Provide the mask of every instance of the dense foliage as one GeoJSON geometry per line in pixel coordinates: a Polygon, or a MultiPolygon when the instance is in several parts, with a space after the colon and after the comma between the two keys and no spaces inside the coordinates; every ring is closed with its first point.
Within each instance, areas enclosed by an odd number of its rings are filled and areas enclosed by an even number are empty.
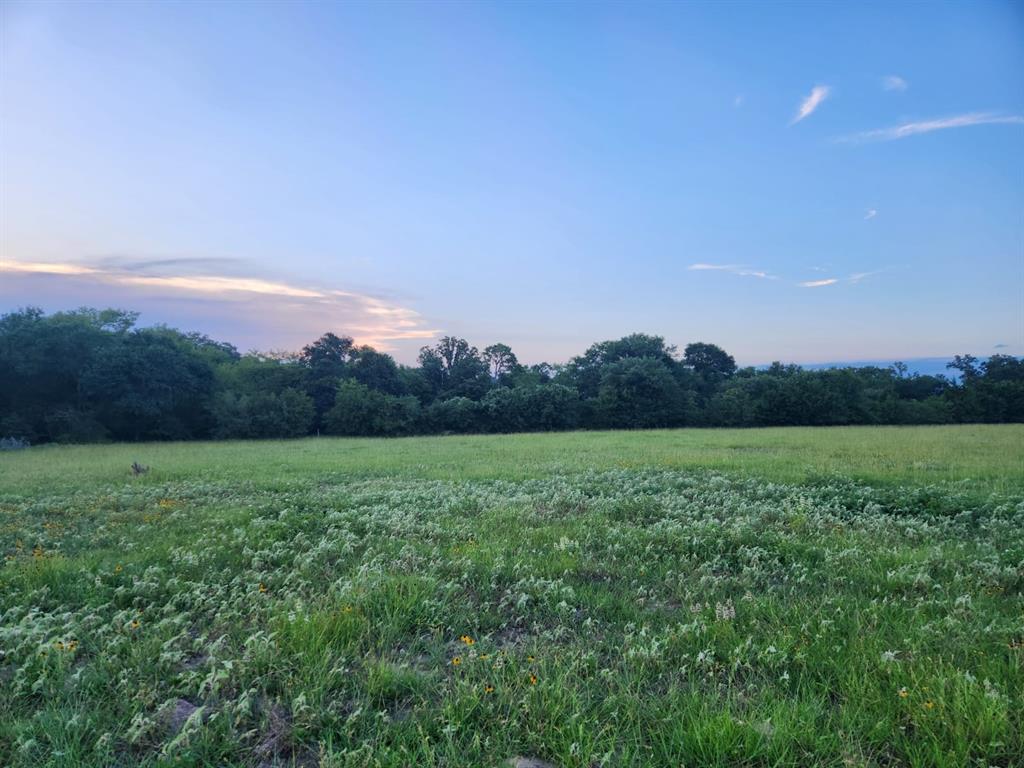
{"type": "Polygon", "coordinates": [[[1024,422],[1024,361],[1004,354],[980,361],[968,355],[954,358],[957,377],[910,375],[905,366],[845,368],[816,371],[776,363],[765,369],[738,369],[733,358],[715,344],[689,343],[681,355],[661,337],[639,334],[595,344],[565,365],[521,365],[507,344],[493,344],[481,352],[465,340],[449,337],[421,350],[416,367],[398,365],[390,356],[329,332],[294,355],[240,354],[232,345],[165,327],[137,328],[135,313],[88,309],[50,314],[31,308],[0,316],[0,434],[34,442],[289,437],[316,433],[383,436],[421,433],[546,431],[580,428],[650,428],[692,426],[746,426],[1024,422]]]}

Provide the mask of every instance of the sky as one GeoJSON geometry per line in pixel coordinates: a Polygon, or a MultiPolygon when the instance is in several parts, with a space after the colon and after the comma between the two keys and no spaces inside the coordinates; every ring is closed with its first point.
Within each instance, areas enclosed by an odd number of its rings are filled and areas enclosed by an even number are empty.
{"type": "Polygon", "coordinates": [[[692,341],[717,342],[744,364],[1024,353],[1024,6],[1010,2],[834,3],[62,3],[0,3],[0,313],[31,304],[52,311],[86,305],[139,310],[142,324],[165,323],[257,350],[295,350],[327,331],[353,336],[411,363],[420,347],[447,333],[476,344],[509,343],[524,362],[563,362],[596,341],[638,332],[658,334],[681,347],[692,341]]]}

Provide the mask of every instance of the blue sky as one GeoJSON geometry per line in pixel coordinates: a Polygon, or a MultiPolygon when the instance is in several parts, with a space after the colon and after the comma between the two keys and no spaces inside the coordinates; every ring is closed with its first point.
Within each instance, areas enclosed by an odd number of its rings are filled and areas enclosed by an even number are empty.
{"type": "Polygon", "coordinates": [[[743,363],[897,358],[1024,351],[1024,10],[1010,2],[749,4],[377,4],[7,3],[0,10],[0,312],[31,303],[53,310],[87,304],[139,309],[144,323],[167,322],[253,348],[296,348],[327,330],[350,334],[411,362],[417,348],[442,333],[464,336],[476,345],[509,342],[524,361],[563,361],[595,341],[637,331],[657,333],[680,345],[697,340],[720,343],[743,363]]]}

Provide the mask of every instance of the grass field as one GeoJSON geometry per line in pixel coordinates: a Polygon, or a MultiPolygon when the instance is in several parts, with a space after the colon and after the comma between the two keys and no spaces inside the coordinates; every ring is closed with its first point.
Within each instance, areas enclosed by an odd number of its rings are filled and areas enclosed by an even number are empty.
{"type": "Polygon", "coordinates": [[[0,744],[0,766],[246,765],[361,766],[499,766],[516,755],[571,766],[1022,766],[1024,750],[1024,426],[663,431],[361,440],[47,447],[0,455],[0,744]],[[152,469],[138,478],[127,471],[135,459],[152,469]]]}

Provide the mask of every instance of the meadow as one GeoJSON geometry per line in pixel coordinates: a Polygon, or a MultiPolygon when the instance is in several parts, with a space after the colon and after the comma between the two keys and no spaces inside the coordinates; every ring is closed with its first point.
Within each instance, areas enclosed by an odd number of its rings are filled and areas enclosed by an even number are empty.
{"type": "Polygon", "coordinates": [[[499,766],[516,757],[554,766],[1024,766],[1024,425],[622,432],[42,447],[0,455],[0,762],[13,766],[499,766]],[[150,469],[133,477],[133,460],[150,469]]]}

